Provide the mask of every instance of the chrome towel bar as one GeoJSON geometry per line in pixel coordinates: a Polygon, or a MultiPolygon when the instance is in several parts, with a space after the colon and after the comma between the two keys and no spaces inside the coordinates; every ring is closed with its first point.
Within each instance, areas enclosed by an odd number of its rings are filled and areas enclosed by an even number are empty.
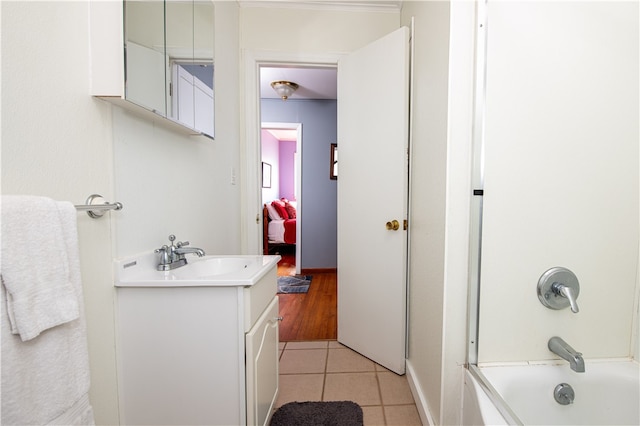
{"type": "Polygon", "coordinates": [[[75,208],[79,211],[86,211],[88,215],[92,218],[99,218],[103,216],[106,211],[110,210],[114,210],[118,211],[123,209],[123,204],[119,202],[111,203],[105,202],[103,197],[98,194],[92,194],[86,199],[86,204],[82,205],[75,205],[75,208]]]}

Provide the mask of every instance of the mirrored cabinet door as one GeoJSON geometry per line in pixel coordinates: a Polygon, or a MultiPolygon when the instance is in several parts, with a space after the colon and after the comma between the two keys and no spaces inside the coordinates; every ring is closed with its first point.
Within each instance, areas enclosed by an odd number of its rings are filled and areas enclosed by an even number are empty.
{"type": "Polygon", "coordinates": [[[196,128],[201,129],[204,133],[213,137],[214,133],[214,66],[213,62],[214,54],[214,5],[209,1],[196,0],[194,3],[194,50],[195,68],[193,74],[197,80],[194,80],[194,100],[195,110],[194,119],[196,128]]]}
{"type": "Polygon", "coordinates": [[[188,127],[193,128],[213,138],[214,128],[213,55],[214,31],[214,15],[213,4],[209,1],[199,1],[195,0],[190,2],[178,1],[166,1],[166,42],[170,76],[170,88],[167,115],[172,119],[188,127]]]}
{"type": "Polygon", "coordinates": [[[165,28],[165,6],[163,1],[149,1],[127,0],[124,4],[125,73],[125,99],[161,115],[166,117],[166,79],[165,64],[166,60],[164,36],[165,28]]]}
{"type": "Polygon", "coordinates": [[[214,134],[214,47],[214,4],[209,0],[124,0],[126,82],[125,99],[141,106],[183,126],[213,138],[214,134]]]}

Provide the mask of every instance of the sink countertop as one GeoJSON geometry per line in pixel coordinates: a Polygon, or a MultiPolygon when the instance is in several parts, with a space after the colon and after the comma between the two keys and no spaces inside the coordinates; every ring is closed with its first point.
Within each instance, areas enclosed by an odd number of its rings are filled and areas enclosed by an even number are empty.
{"type": "Polygon", "coordinates": [[[114,275],[116,287],[234,287],[239,286],[248,287],[258,282],[271,268],[277,267],[278,261],[282,258],[278,255],[211,255],[200,258],[192,254],[186,255],[187,265],[168,271],[157,271],[158,256],[154,251],[129,257],[114,260],[114,275]],[[208,275],[200,273],[190,276],[191,270],[188,266],[210,259],[219,259],[222,263],[226,258],[237,264],[240,260],[244,261],[240,269],[231,272],[208,275]]]}

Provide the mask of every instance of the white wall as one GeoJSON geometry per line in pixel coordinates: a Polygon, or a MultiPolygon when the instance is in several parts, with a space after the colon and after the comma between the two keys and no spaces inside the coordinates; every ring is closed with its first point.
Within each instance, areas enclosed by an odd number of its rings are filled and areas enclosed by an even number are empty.
{"type": "Polygon", "coordinates": [[[471,184],[470,171],[474,57],[475,5],[470,2],[428,2],[411,1],[403,3],[403,24],[408,25],[412,16],[415,20],[415,38],[413,105],[413,138],[411,174],[412,183],[410,229],[411,252],[409,294],[409,345],[408,368],[419,395],[418,402],[422,417],[431,424],[461,424],[460,410],[462,375],[465,359],[469,226],[471,184]]]}
{"type": "Polygon", "coordinates": [[[213,253],[236,253],[240,250],[239,199],[240,187],[239,160],[239,61],[237,4],[233,2],[216,3],[216,69],[216,141],[184,136],[134,116],[106,102],[90,96],[90,78],[88,2],[4,2],[0,3],[2,20],[2,193],[41,195],[80,204],[92,193],[100,193],[108,200],[122,201],[125,209],[94,221],[82,212],[78,216],[79,239],[91,372],[91,399],[97,424],[119,424],[114,327],[114,290],[112,278],[112,258],[150,250],[162,244],[170,232],[213,253]],[[237,185],[231,185],[232,167],[236,172],[237,185]]]}
{"type": "Polygon", "coordinates": [[[241,7],[241,49],[310,53],[350,52],[398,28],[399,22],[399,12],[362,12],[319,9],[311,6],[307,8],[241,7]]]}
{"type": "MultiPolygon", "coordinates": [[[[583,283],[580,331],[556,315],[541,334],[570,330],[586,356],[627,356],[638,349],[638,290],[637,286],[638,246],[638,4],[626,3],[624,11],[610,9],[603,3],[591,5],[592,10],[574,9],[550,19],[557,25],[546,24],[552,15],[543,2],[530,4],[498,2],[499,7],[510,8],[498,25],[489,23],[490,73],[488,100],[487,184],[484,237],[483,278],[483,315],[480,324],[481,361],[546,358],[546,342],[529,342],[532,314],[555,315],[538,303],[534,287],[542,270],[531,279],[523,278],[523,263],[535,263],[548,256],[573,257],[581,250],[591,257],[590,273],[613,274],[624,295],[610,298],[603,284],[583,283]],[[551,211],[564,210],[558,250],[552,250],[540,236],[559,216],[540,224],[540,212],[528,210],[531,191],[538,194],[546,206],[549,187],[568,185],[544,167],[550,160],[565,180],[572,173],[580,185],[571,186],[569,201],[553,199],[551,211]],[[536,224],[527,241],[521,241],[522,232],[509,236],[511,223],[536,224]],[[566,241],[567,223],[589,224],[566,241]],[[567,96],[557,81],[571,75],[572,92],[567,96]],[[591,298],[608,299],[604,307],[591,307],[591,298]],[[577,30],[575,20],[587,16],[592,21],[577,30]],[[580,41],[567,50],[567,32],[580,41]],[[554,127],[563,137],[536,133],[554,127]],[[599,335],[589,343],[584,342],[595,329],[599,335]],[[601,335],[609,327],[616,329],[607,336],[601,335]],[[553,110],[557,119],[546,114],[545,109],[553,110]],[[545,22],[545,32],[539,32],[540,22],[545,22]],[[589,287],[601,289],[596,296],[589,287]],[[548,155],[535,157],[536,150],[548,155]],[[612,272],[607,265],[619,267],[612,272]]],[[[413,179],[411,230],[410,333],[408,365],[428,421],[437,424],[460,424],[460,375],[465,361],[466,331],[466,287],[468,279],[468,245],[473,103],[474,4],[463,2],[409,2],[403,3],[402,22],[407,25],[411,16],[416,19],[415,52],[413,179]]]]}
{"type": "MultiPolygon", "coordinates": [[[[2,16],[2,194],[32,194],[83,204],[90,194],[99,193],[109,200],[115,200],[113,190],[110,109],[107,104],[89,96],[88,2],[7,2],[3,0],[0,4],[2,16]]],[[[91,369],[91,400],[97,421],[104,424],[118,424],[113,319],[113,285],[111,279],[111,223],[108,215],[98,220],[90,219],[85,213],[78,213],[78,222],[81,271],[83,283],[91,369]]]]}
{"type": "Polygon", "coordinates": [[[209,254],[228,254],[240,252],[240,162],[238,75],[238,11],[235,2],[216,2],[215,9],[216,42],[215,49],[215,141],[202,136],[189,136],[170,130],[145,118],[141,118],[118,107],[114,107],[113,120],[115,195],[127,207],[116,218],[115,257],[121,257],[151,250],[168,243],[167,235],[174,234],[179,241],[189,241],[192,246],[202,248],[209,254]]]}
{"type": "MultiPolygon", "coordinates": [[[[632,345],[633,351],[632,355],[635,360],[640,360],[640,268],[638,268],[636,280],[635,312],[635,316],[632,320],[632,345]]],[[[638,262],[640,266],[640,256],[638,262]]]]}
{"type": "Polygon", "coordinates": [[[116,229],[116,258],[155,249],[169,243],[168,235],[174,234],[178,241],[189,241],[193,247],[199,247],[209,254],[223,254],[238,253],[240,249],[239,216],[239,184],[231,184],[232,168],[238,175],[238,140],[222,140],[223,131],[217,131],[218,136],[215,141],[202,136],[185,136],[135,116],[118,107],[114,107],[114,153],[115,197],[127,207],[115,217],[116,229]]]}
{"type": "Polygon", "coordinates": [[[411,152],[411,174],[412,184],[410,222],[409,312],[409,347],[408,366],[424,395],[430,420],[439,424],[441,402],[444,296],[446,184],[448,55],[450,6],[448,2],[406,2],[403,7],[403,23],[408,22],[411,17],[415,17],[415,45],[413,91],[413,142],[411,152]]]}
{"type": "Polygon", "coordinates": [[[548,338],[558,334],[587,358],[629,357],[634,351],[632,335],[637,312],[639,145],[639,43],[638,2],[489,2],[489,20],[484,217],[479,350],[479,362],[532,360],[557,358],[547,348],[548,338]],[[577,275],[581,285],[578,315],[567,310],[554,311],[546,308],[537,300],[536,285],[543,272],[553,266],[565,266],[577,275]]]}

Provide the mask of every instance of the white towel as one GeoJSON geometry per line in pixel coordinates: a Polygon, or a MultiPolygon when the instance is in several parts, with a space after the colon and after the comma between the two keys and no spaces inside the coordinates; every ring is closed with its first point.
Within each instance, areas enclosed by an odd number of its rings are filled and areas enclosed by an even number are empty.
{"type": "MultiPolygon", "coordinates": [[[[4,240],[5,225],[4,220],[5,195],[3,196],[2,253],[3,286],[0,290],[1,354],[2,363],[1,376],[1,411],[0,425],[41,425],[63,421],[69,424],[85,425],[94,423],[91,406],[87,406],[85,399],[90,389],[89,363],[79,258],[76,211],[70,203],[57,203],[65,213],[61,235],[62,250],[66,255],[69,282],[78,305],[79,318],[41,332],[38,337],[23,342],[20,336],[12,334],[8,316],[4,280],[5,258],[12,259],[4,240]]],[[[41,221],[42,217],[32,215],[31,209],[23,212],[33,222],[41,221]]],[[[46,258],[47,262],[60,261],[59,253],[54,258],[46,258]]]]}
{"type": "Polygon", "coordinates": [[[76,211],[73,205],[67,202],[57,202],[48,198],[33,196],[2,196],[2,278],[7,291],[6,297],[8,314],[11,322],[11,333],[20,335],[23,341],[33,339],[43,331],[79,318],[78,300],[69,277],[69,257],[65,246],[64,228],[76,228],[76,211]]]}
{"type": "Polygon", "coordinates": [[[61,415],[55,419],[47,423],[47,425],[65,426],[74,425],[91,426],[95,425],[95,422],[93,414],[93,410],[90,404],[88,394],[84,395],[71,407],[61,415]]]}

